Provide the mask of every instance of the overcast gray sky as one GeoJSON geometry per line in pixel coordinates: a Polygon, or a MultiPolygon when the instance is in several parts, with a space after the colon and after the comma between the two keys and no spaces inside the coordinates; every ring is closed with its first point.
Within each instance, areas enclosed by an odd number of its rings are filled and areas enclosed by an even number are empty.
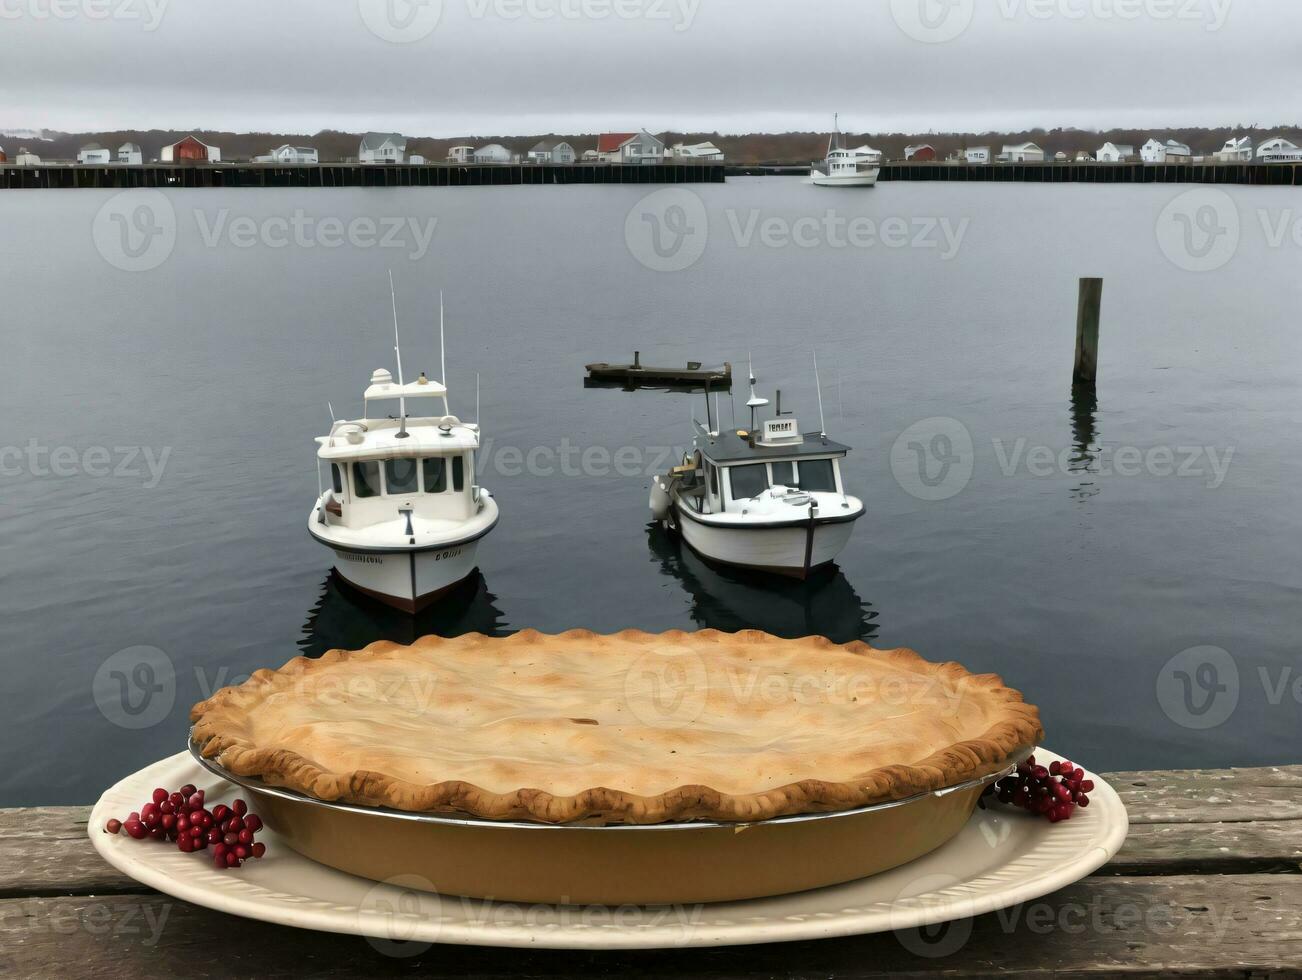
{"type": "Polygon", "coordinates": [[[155,127],[304,132],[379,129],[432,137],[637,128],[737,132],[826,129],[835,110],[850,131],[988,130],[1043,126],[1276,125],[1296,122],[1302,81],[1302,2],[1285,0],[0,0],[0,128],[27,127],[76,131],[155,127]]]}

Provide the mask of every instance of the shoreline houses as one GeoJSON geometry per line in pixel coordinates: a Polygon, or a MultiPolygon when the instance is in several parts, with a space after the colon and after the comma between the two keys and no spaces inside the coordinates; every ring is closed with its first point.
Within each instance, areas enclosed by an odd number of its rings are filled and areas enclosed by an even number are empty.
{"type": "Polygon", "coordinates": [[[673,147],[666,151],[666,156],[675,159],[685,159],[710,162],[722,162],[725,158],[725,153],[713,143],[708,141],[703,143],[693,144],[676,143],[673,147]]]}
{"type": "Polygon", "coordinates": [[[1101,163],[1119,163],[1132,161],[1136,155],[1134,146],[1129,144],[1117,144],[1108,141],[1099,150],[1096,155],[1096,162],[1101,163]]]}
{"type": "Polygon", "coordinates": [[[628,164],[644,165],[663,162],[665,154],[665,143],[661,140],[644,130],[637,133],[604,133],[599,136],[597,147],[598,160],[603,163],[628,164]]]}
{"type": "Polygon", "coordinates": [[[163,147],[160,153],[160,161],[164,163],[184,163],[188,162],[203,163],[221,163],[221,151],[219,147],[207,145],[191,134],[176,143],[163,147]]]}
{"type": "Polygon", "coordinates": [[[396,133],[379,133],[371,132],[364,135],[359,145],[358,162],[362,164],[402,164],[405,159],[407,144],[406,137],[396,133]]]}
{"type": "Polygon", "coordinates": [[[297,147],[287,144],[272,150],[267,154],[253,157],[252,163],[267,163],[287,165],[317,165],[319,161],[319,155],[317,149],[309,147],[297,147]]]}
{"type": "Polygon", "coordinates": [[[82,165],[105,165],[111,163],[112,159],[111,152],[97,143],[91,143],[82,147],[78,153],[77,162],[82,165]]]}
{"type": "Polygon", "coordinates": [[[128,142],[121,145],[117,151],[117,161],[118,165],[137,166],[142,165],[143,161],[143,153],[141,147],[137,144],[132,142],[128,142]]]}
{"type": "Polygon", "coordinates": [[[1297,163],[1302,162],[1302,148],[1288,139],[1276,137],[1261,144],[1257,150],[1257,157],[1260,161],[1268,163],[1297,163]]]}
{"type": "Polygon", "coordinates": [[[1254,146],[1251,137],[1230,138],[1216,155],[1216,159],[1225,162],[1250,162],[1253,158],[1254,146]]]}
{"type": "Polygon", "coordinates": [[[1142,162],[1159,164],[1174,160],[1178,162],[1189,162],[1192,158],[1192,153],[1190,147],[1172,139],[1164,143],[1154,138],[1149,140],[1139,151],[1142,162]]]}
{"type": "Polygon", "coordinates": [[[999,163],[1032,163],[1045,161],[1045,151],[1032,141],[1020,144],[1012,145],[1005,145],[998,158],[999,163]]]}
{"type": "Polygon", "coordinates": [[[540,141],[527,153],[527,161],[532,164],[545,164],[568,165],[574,164],[576,160],[576,154],[572,145],[567,142],[540,141]]]}
{"type": "Polygon", "coordinates": [[[934,147],[929,144],[920,144],[907,146],[904,152],[906,161],[919,162],[934,162],[937,158],[937,152],[934,147]]]}

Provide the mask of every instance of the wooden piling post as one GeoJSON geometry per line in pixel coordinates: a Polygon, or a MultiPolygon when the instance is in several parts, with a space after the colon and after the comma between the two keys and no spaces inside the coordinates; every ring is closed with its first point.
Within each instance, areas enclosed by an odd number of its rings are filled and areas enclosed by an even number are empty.
{"type": "Polygon", "coordinates": [[[1081,278],[1079,287],[1077,333],[1073,384],[1095,385],[1097,372],[1099,331],[1103,286],[1103,278],[1081,278]]]}

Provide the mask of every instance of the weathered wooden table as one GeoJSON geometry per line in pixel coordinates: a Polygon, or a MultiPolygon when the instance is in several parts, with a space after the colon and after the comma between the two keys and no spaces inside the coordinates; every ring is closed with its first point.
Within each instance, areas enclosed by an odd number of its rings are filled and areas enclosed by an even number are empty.
{"type": "Polygon", "coordinates": [[[1037,902],[952,926],[938,934],[882,935],[788,945],[603,954],[436,946],[381,951],[363,939],[291,930],[213,913],[150,891],[105,865],[86,840],[86,808],[0,810],[0,977],[334,977],[400,974],[491,977],[596,976],[818,977],[1035,975],[1161,977],[1302,977],[1302,771],[1302,767],[1254,770],[1123,773],[1108,776],[1128,804],[1132,826],[1129,840],[1117,859],[1095,876],[1037,902]]]}

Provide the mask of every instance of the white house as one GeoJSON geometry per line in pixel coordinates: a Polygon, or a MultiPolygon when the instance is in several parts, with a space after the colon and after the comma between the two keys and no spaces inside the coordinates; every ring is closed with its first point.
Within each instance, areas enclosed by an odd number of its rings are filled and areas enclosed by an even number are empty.
{"type": "Polygon", "coordinates": [[[400,134],[392,133],[373,133],[366,133],[360,144],[358,159],[361,164],[399,164],[404,162],[407,144],[406,138],[400,134]]]}
{"type": "Polygon", "coordinates": [[[78,163],[85,165],[99,165],[111,163],[112,159],[111,152],[95,142],[82,147],[78,155],[78,163]]]}
{"type": "Polygon", "coordinates": [[[635,164],[644,164],[659,163],[664,160],[665,143],[645,130],[639,133],[606,133],[599,136],[597,150],[600,161],[604,163],[635,164]]]}
{"type": "Polygon", "coordinates": [[[117,151],[117,163],[124,165],[133,165],[137,166],[143,164],[143,155],[140,146],[134,143],[128,142],[119,147],[117,151]]]}
{"type": "Polygon", "coordinates": [[[535,145],[529,152],[527,158],[530,163],[539,164],[550,164],[569,165],[574,163],[576,159],[576,154],[572,145],[567,142],[553,143],[549,141],[542,141],[535,145]]]}
{"type": "Polygon", "coordinates": [[[1095,162],[1095,157],[1087,151],[1082,150],[1076,153],[1074,159],[1076,163],[1095,162]]]}
{"type": "Polygon", "coordinates": [[[473,161],[478,164],[508,164],[512,162],[512,153],[501,144],[493,143],[475,150],[473,154],[473,161]]]}
{"type": "Polygon", "coordinates": [[[452,163],[461,164],[465,164],[470,162],[473,156],[475,148],[469,145],[458,145],[450,148],[447,155],[447,161],[452,163]]]}
{"type": "Polygon", "coordinates": [[[315,165],[319,163],[318,151],[314,148],[308,147],[295,147],[287,144],[274,149],[268,154],[252,158],[254,163],[276,163],[286,165],[315,165]]]}
{"type": "Polygon", "coordinates": [[[668,153],[675,159],[683,159],[699,161],[708,161],[719,162],[725,159],[724,152],[711,142],[704,142],[696,144],[685,144],[681,143],[675,144],[668,153]]]}
{"type": "Polygon", "coordinates": [[[410,165],[424,165],[428,162],[425,156],[418,154],[412,154],[407,161],[410,165]]]}
{"type": "Polygon", "coordinates": [[[1251,137],[1243,137],[1241,138],[1232,138],[1226,142],[1223,148],[1216,155],[1216,159],[1222,162],[1250,162],[1253,158],[1254,146],[1251,137]]]}
{"type": "Polygon", "coordinates": [[[27,147],[21,147],[13,162],[17,166],[33,166],[41,164],[41,159],[38,155],[33,153],[27,147]]]}
{"type": "Polygon", "coordinates": [[[1263,162],[1274,163],[1293,163],[1302,162],[1302,149],[1288,139],[1282,138],[1274,138],[1261,144],[1257,150],[1257,158],[1263,162]]]}
{"type": "Polygon", "coordinates": [[[1192,152],[1189,146],[1170,139],[1164,143],[1151,138],[1140,150],[1140,155],[1143,162],[1153,164],[1165,163],[1169,161],[1189,161],[1192,157],[1192,152]]]}
{"type": "Polygon", "coordinates": [[[1135,157],[1135,150],[1133,145],[1123,144],[1117,144],[1108,141],[1098,152],[1096,158],[1099,163],[1118,163],[1128,161],[1135,157]]]}
{"type": "Polygon", "coordinates": [[[965,156],[967,164],[972,164],[985,165],[991,163],[991,148],[988,146],[979,146],[975,147],[970,147],[965,150],[965,156]]]}
{"type": "Polygon", "coordinates": [[[1032,141],[1023,144],[1013,145],[1005,145],[999,157],[999,162],[1008,163],[1045,162],[1045,151],[1032,141]]]}

